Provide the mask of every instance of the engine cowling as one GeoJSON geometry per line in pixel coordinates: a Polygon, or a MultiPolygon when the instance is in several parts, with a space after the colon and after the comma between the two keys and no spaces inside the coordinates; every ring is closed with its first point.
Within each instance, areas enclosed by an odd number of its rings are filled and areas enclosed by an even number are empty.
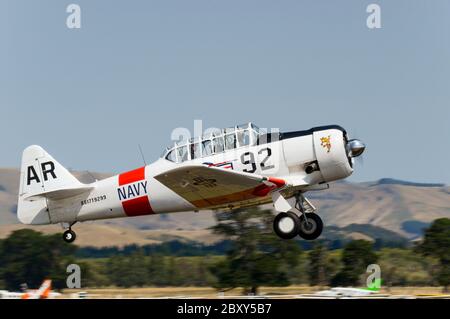
{"type": "Polygon", "coordinates": [[[319,171],[326,182],[342,179],[351,175],[353,171],[353,169],[346,150],[347,138],[344,131],[337,129],[326,129],[328,130],[313,131],[313,142],[315,155],[318,165],[319,171]]]}

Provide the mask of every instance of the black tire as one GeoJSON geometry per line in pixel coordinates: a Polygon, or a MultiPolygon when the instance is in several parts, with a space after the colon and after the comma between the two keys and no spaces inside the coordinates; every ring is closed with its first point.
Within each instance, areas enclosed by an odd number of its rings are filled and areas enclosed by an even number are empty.
{"type": "Polygon", "coordinates": [[[299,222],[300,224],[299,218],[295,213],[291,212],[282,212],[275,216],[273,223],[274,232],[282,239],[292,239],[298,234],[299,230],[299,222]]]}
{"type": "Polygon", "coordinates": [[[76,233],[74,231],[70,230],[66,230],[63,234],[63,240],[68,243],[72,243],[76,238],[76,233]]]}
{"type": "Polygon", "coordinates": [[[302,238],[308,240],[313,240],[317,238],[321,235],[323,228],[323,223],[321,219],[317,214],[313,213],[308,213],[304,216],[300,216],[299,219],[299,230],[298,235],[302,238]],[[307,222],[306,224],[305,217],[306,215],[307,222]]]}

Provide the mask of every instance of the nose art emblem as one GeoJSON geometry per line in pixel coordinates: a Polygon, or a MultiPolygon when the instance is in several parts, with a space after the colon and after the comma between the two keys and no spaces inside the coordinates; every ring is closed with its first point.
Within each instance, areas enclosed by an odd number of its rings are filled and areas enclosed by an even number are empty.
{"type": "Polygon", "coordinates": [[[331,136],[329,135],[326,137],[324,137],[320,138],[321,144],[321,146],[327,149],[327,153],[329,153],[331,148],[331,136]]]}

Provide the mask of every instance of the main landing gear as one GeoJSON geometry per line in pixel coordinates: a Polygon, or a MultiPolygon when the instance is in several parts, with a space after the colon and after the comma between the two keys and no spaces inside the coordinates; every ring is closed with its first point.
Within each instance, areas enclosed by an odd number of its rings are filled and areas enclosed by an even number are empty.
{"type": "Polygon", "coordinates": [[[291,211],[279,213],[274,219],[273,226],[275,232],[280,238],[287,239],[291,239],[298,235],[302,238],[308,240],[313,240],[317,238],[321,235],[323,228],[323,223],[320,217],[315,212],[314,206],[300,193],[299,193],[295,195],[295,208],[302,214],[299,216],[291,211]]]}
{"type": "Polygon", "coordinates": [[[68,243],[72,243],[76,238],[76,234],[71,228],[75,223],[68,224],[66,223],[62,223],[62,226],[65,230],[63,234],[63,240],[68,243]]]}

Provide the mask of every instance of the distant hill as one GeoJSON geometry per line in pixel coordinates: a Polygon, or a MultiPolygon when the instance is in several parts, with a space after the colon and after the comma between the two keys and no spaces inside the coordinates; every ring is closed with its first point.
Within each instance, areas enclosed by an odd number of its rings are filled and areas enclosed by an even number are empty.
{"type": "MultiPolygon", "coordinates": [[[[174,241],[183,242],[197,242],[205,244],[213,244],[223,239],[213,234],[207,229],[189,230],[190,231],[180,230],[142,230],[130,227],[123,227],[116,225],[107,225],[96,222],[88,222],[79,224],[74,227],[77,233],[76,245],[84,247],[90,246],[95,247],[109,247],[114,246],[121,247],[134,244],[140,245],[157,244],[174,241]]],[[[62,234],[62,228],[58,225],[30,226],[19,224],[13,225],[0,225],[0,239],[7,238],[14,230],[29,228],[47,234],[62,234]]]]}
{"type": "Polygon", "coordinates": [[[351,224],[341,228],[336,226],[328,226],[322,237],[327,241],[340,241],[344,243],[350,240],[362,239],[374,242],[380,245],[396,247],[402,246],[403,247],[409,245],[409,240],[398,233],[388,230],[384,228],[368,224],[351,224]]]}
{"type": "MultiPolygon", "coordinates": [[[[185,245],[200,244],[206,246],[214,245],[222,249],[227,246],[223,244],[229,240],[228,238],[216,235],[209,229],[185,230],[144,230],[127,227],[121,227],[117,225],[106,225],[94,222],[88,222],[77,226],[77,238],[76,245],[83,247],[93,247],[97,248],[110,247],[123,247],[136,244],[139,245],[158,245],[172,243],[187,244],[185,245]]],[[[400,246],[406,246],[410,243],[408,239],[396,233],[377,226],[360,224],[352,224],[342,228],[335,226],[326,226],[320,240],[331,248],[340,248],[346,243],[352,240],[359,239],[367,240],[387,246],[399,247],[400,246]]],[[[36,226],[32,227],[24,225],[16,224],[14,225],[0,225],[0,239],[7,237],[12,232],[19,229],[30,228],[48,234],[62,233],[60,225],[36,226]]],[[[302,247],[308,249],[312,247],[313,242],[304,241],[298,237],[296,239],[302,247]]]]}
{"type": "Polygon", "coordinates": [[[422,186],[418,186],[411,183],[390,181],[388,184],[384,178],[378,182],[364,183],[351,183],[343,182],[331,184],[330,190],[318,192],[311,192],[307,195],[316,205],[326,224],[343,227],[353,224],[368,224],[384,228],[395,232],[412,239],[418,236],[417,228],[409,227],[417,224],[426,225],[439,217],[450,217],[450,188],[446,186],[422,186]]]}
{"type": "Polygon", "coordinates": [[[372,185],[402,185],[407,186],[426,187],[443,187],[446,185],[442,183],[421,183],[406,181],[389,178],[382,178],[374,184],[372,185]]]}
{"type": "MultiPolygon", "coordinates": [[[[210,233],[208,237],[214,240],[205,242],[203,237],[197,237],[197,239],[179,238],[178,239],[166,237],[164,241],[141,245],[125,245],[121,247],[107,247],[96,245],[83,245],[77,252],[78,256],[84,258],[102,258],[114,256],[119,254],[126,255],[130,255],[139,250],[147,254],[152,253],[161,253],[174,256],[197,256],[210,254],[217,255],[224,255],[230,248],[233,242],[229,238],[214,236],[210,233]]],[[[350,240],[361,239],[373,241],[375,249],[380,249],[384,247],[407,247],[413,244],[404,237],[392,232],[376,226],[368,225],[353,224],[343,228],[330,225],[318,240],[329,248],[327,249],[342,249],[350,240]]],[[[311,250],[314,246],[315,242],[307,241],[298,238],[294,239],[300,247],[306,250],[311,250]]]]}
{"type": "MultiPolygon", "coordinates": [[[[325,223],[324,237],[335,238],[393,239],[397,240],[397,236],[414,239],[422,235],[422,229],[435,219],[442,217],[450,217],[450,188],[441,184],[428,184],[408,182],[391,179],[382,179],[376,182],[357,183],[339,182],[331,184],[330,190],[307,193],[307,197],[315,204],[325,223]]],[[[107,220],[77,224],[75,228],[79,235],[76,243],[84,245],[94,242],[105,244],[125,245],[131,243],[148,244],[170,240],[193,240],[203,242],[213,242],[218,239],[206,229],[215,224],[214,212],[186,213],[167,214],[107,220]]],[[[0,237],[5,237],[11,230],[20,227],[16,216],[19,175],[18,168],[2,168],[0,172],[0,237]]],[[[111,174],[99,173],[73,172],[83,182],[90,182],[110,176],[111,174]]],[[[61,232],[59,225],[40,227],[34,227],[34,229],[49,232],[61,232]]],[[[272,205],[266,205],[269,209],[272,205]]]]}

